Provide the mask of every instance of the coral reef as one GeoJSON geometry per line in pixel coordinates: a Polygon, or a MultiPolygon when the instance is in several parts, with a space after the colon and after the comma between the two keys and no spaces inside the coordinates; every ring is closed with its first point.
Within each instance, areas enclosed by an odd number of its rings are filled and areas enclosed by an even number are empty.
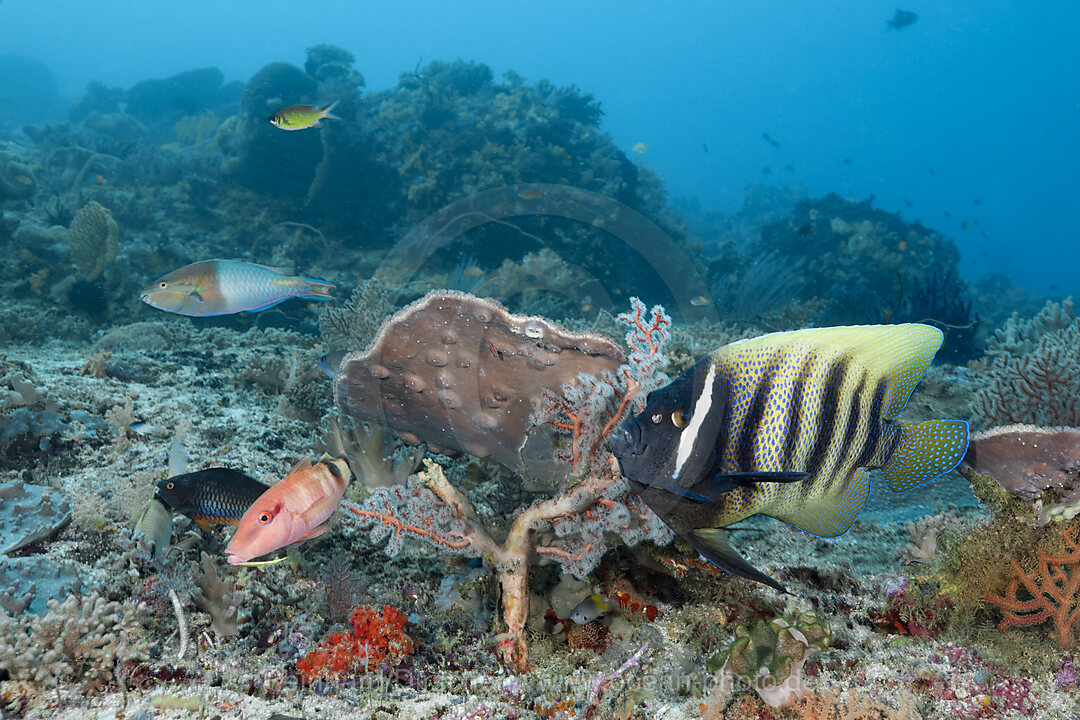
{"type": "Polygon", "coordinates": [[[1056,622],[1076,609],[1052,595],[1073,584],[1076,531],[1054,522],[1073,517],[1077,474],[1068,444],[1069,390],[1034,384],[1030,401],[998,369],[1040,354],[1046,337],[1065,358],[1078,320],[1068,300],[1025,322],[1045,300],[994,277],[969,286],[957,278],[955,248],[943,235],[860,201],[807,197],[801,188],[749,187],[737,213],[704,215],[686,204],[690,237],[644,156],[626,155],[602,129],[600,104],[588,93],[462,61],[420,63],[390,88],[369,93],[352,51],[314,44],[302,64],[274,63],[240,84],[209,68],[119,88],[93,82],[62,122],[0,131],[0,341],[0,496],[22,485],[22,500],[0,499],[0,539],[15,556],[0,558],[0,641],[0,709],[16,717],[151,716],[189,712],[224,717],[371,715],[378,718],[755,717],[1052,717],[1075,704],[1078,688],[1073,651],[1062,651],[1056,622]],[[929,321],[946,330],[951,366],[931,371],[905,411],[910,417],[963,417],[974,389],[985,391],[984,426],[1009,421],[998,401],[1044,427],[1020,431],[988,468],[990,435],[976,437],[968,473],[981,506],[960,477],[944,478],[904,505],[875,493],[859,518],[873,532],[828,541],[753,519],[730,531],[817,614],[794,617],[782,598],[703,563],[643,506],[612,466],[606,436],[650,391],[727,341],[811,323],[929,321]],[[344,454],[357,476],[331,529],[266,567],[229,570],[217,561],[230,529],[202,530],[150,499],[180,446],[196,468],[227,466],[262,479],[281,477],[303,452],[344,454]],[[158,312],[138,301],[138,288],[181,265],[211,256],[301,266],[353,293],[349,302],[194,320],[158,312]],[[378,336],[388,313],[443,287],[503,300],[443,302],[447,312],[411,317],[408,336],[378,336]],[[340,119],[301,133],[280,132],[266,118],[287,103],[334,103],[340,119]],[[376,403],[363,418],[340,418],[326,373],[340,369],[340,350],[368,373],[354,386],[342,371],[338,389],[376,403]],[[606,615],[577,626],[562,619],[593,592],[612,600],[606,615]],[[786,709],[772,708],[734,672],[782,700],[784,686],[811,686],[786,709]],[[977,360],[976,318],[1004,327],[977,360]],[[84,208],[101,216],[85,248],[76,248],[84,208]],[[402,444],[393,431],[458,455],[420,461],[428,447],[402,444]],[[513,417],[490,428],[494,401],[513,403],[513,417]],[[593,355],[562,341],[586,335],[605,350],[593,355]],[[674,312],[635,302],[618,318],[629,297],[645,293],[674,312]],[[457,415],[438,400],[446,389],[463,399],[457,415]],[[831,632],[830,652],[818,652],[814,633],[831,632]],[[17,544],[4,533],[22,523],[17,544]]]}
{"type": "Polygon", "coordinates": [[[218,68],[210,67],[183,72],[165,79],[144,80],[134,85],[123,94],[126,112],[135,119],[153,129],[156,136],[165,137],[171,132],[175,124],[184,117],[195,116],[208,112],[234,109],[241,92],[240,83],[224,84],[224,75],[218,68]]]}
{"type": "Polygon", "coordinates": [[[871,201],[844,200],[833,193],[822,198],[800,201],[788,220],[764,226],[761,236],[761,248],[773,250],[793,259],[803,257],[808,263],[808,282],[815,283],[816,293],[827,298],[834,288],[863,286],[872,288],[887,298],[896,286],[896,273],[926,277],[936,272],[946,274],[955,267],[959,254],[952,242],[917,223],[906,223],[897,216],[872,207],[871,201]]]}

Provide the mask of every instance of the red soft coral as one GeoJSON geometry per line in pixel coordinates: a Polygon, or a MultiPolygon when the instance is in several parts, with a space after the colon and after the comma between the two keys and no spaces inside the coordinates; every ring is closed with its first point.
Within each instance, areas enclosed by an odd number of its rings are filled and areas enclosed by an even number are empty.
{"type": "Polygon", "coordinates": [[[385,605],[380,614],[367,606],[354,608],[350,617],[351,633],[331,633],[320,642],[318,647],[307,654],[297,662],[296,671],[304,683],[310,683],[317,679],[326,680],[337,680],[346,674],[376,670],[384,660],[395,664],[414,651],[414,644],[404,630],[407,619],[398,609],[385,605]]]}

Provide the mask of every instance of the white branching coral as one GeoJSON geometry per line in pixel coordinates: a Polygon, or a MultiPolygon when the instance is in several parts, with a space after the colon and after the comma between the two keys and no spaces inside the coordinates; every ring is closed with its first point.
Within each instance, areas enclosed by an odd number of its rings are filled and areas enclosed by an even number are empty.
{"type": "Polygon", "coordinates": [[[0,617],[0,669],[5,670],[12,679],[30,681],[47,686],[65,682],[80,682],[85,692],[100,692],[114,680],[118,662],[147,660],[146,644],[142,640],[142,627],[147,611],[134,605],[108,601],[95,593],[79,597],[71,595],[62,603],[50,599],[46,616],[0,617]]]}

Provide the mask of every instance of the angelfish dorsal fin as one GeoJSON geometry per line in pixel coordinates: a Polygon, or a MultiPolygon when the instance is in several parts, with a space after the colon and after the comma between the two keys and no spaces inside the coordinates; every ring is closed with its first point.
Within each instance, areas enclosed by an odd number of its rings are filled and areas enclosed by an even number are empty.
{"type": "Polygon", "coordinates": [[[943,340],[943,333],[937,327],[916,323],[893,325],[825,327],[774,333],[733,343],[724,348],[725,354],[737,358],[745,351],[750,355],[759,348],[791,348],[783,352],[809,352],[819,357],[839,356],[855,361],[866,369],[870,378],[884,378],[888,381],[880,418],[891,421],[902,411],[914,389],[924,376],[943,340]]]}

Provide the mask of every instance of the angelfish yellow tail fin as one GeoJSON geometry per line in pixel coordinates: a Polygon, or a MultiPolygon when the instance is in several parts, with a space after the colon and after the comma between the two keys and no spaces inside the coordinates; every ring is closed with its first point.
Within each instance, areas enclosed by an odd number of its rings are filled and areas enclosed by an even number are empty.
{"type": "Polygon", "coordinates": [[[902,427],[897,447],[882,468],[882,472],[892,491],[897,492],[908,490],[935,478],[955,468],[963,458],[966,452],[969,434],[968,422],[960,420],[931,420],[902,427]]]}

